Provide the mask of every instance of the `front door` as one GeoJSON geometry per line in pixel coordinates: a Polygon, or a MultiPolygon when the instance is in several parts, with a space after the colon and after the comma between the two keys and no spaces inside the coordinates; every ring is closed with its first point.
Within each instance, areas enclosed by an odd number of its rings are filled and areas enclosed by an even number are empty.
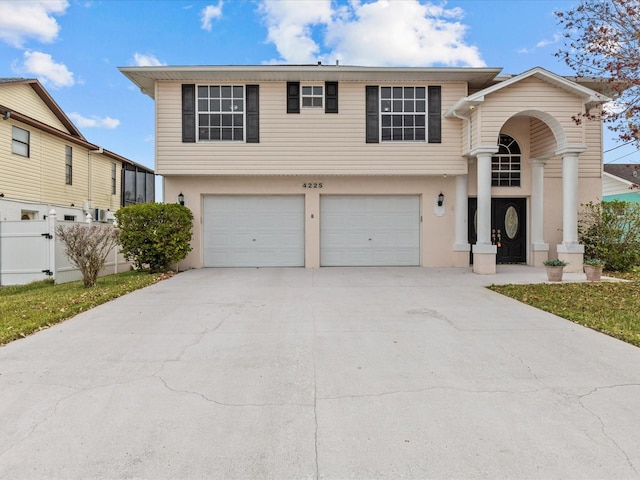
{"type": "MultiPolygon", "coordinates": [[[[496,264],[503,264],[526,263],[526,198],[492,198],[491,209],[491,243],[497,246],[496,264]]],[[[475,244],[477,240],[477,198],[469,198],[469,244],[475,244]]],[[[471,263],[473,263],[473,257],[471,253],[471,263]]]]}

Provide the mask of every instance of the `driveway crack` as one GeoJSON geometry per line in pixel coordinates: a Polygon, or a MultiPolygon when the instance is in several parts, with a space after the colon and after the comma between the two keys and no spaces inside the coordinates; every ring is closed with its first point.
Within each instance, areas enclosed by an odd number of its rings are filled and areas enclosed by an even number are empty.
{"type": "Polygon", "coordinates": [[[613,385],[597,387],[585,394],[577,396],[578,398],[578,404],[586,411],[598,420],[602,434],[606,437],[625,458],[628,464],[636,474],[640,474],[640,473],[627,453],[617,441],[607,432],[605,423],[601,416],[583,403],[583,400],[592,395],[602,390],[621,388],[626,387],[640,387],[640,384],[619,384],[613,385]]]}
{"type": "Polygon", "coordinates": [[[237,403],[223,402],[209,397],[201,392],[177,389],[170,386],[162,376],[156,374],[154,377],[158,379],[164,386],[168,390],[174,393],[179,393],[198,397],[207,402],[226,407],[259,407],[282,406],[289,406],[308,407],[313,405],[308,404],[275,402],[255,403],[237,403]]]}

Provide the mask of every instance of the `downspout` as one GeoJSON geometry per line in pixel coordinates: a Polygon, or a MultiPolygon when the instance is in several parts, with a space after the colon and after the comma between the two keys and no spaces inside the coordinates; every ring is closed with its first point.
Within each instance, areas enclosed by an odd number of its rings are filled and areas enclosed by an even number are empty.
{"type": "Polygon", "coordinates": [[[461,115],[457,113],[457,109],[452,111],[452,116],[454,117],[462,120],[468,122],[468,150],[471,151],[472,149],[471,140],[472,142],[472,136],[471,132],[472,126],[472,122],[471,118],[465,116],[461,116],[461,115]]]}

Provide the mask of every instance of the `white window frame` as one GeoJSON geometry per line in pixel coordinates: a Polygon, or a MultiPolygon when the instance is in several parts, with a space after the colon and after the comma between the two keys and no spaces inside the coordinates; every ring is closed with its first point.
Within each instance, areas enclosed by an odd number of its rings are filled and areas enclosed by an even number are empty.
{"type": "Polygon", "coordinates": [[[420,85],[407,86],[399,85],[386,85],[380,87],[380,126],[379,137],[381,142],[427,142],[427,87],[420,85]],[[385,94],[388,89],[389,97],[385,94]]]}
{"type": "Polygon", "coordinates": [[[12,153],[23,156],[29,158],[30,156],[30,133],[29,131],[16,126],[12,126],[12,153]],[[23,152],[26,148],[26,153],[23,152]]]}
{"type": "Polygon", "coordinates": [[[324,85],[302,85],[300,90],[301,108],[324,108],[324,85]]]}
{"type": "Polygon", "coordinates": [[[203,85],[196,85],[196,129],[199,142],[246,142],[246,93],[244,85],[203,85]],[[209,91],[206,97],[202,95],[205,88],[209,91]],[[231,138],[223,138],[229,134],[231,138]],[[241,122],[240,126],[235,122],[241,122]],[[236,95],[241,92],[241,96],[236,95]],[[238,134],[242,138],[237,138],[238,134]]]}
{"type": "Polygon", "coordinates": [[[114,196],[117,192],[117,167],[116,163],[112,163],[111,166],[111,192],[114,196]]]}
{"type": "Polygon", "coordinates": [[[505,134],[500,134],[498,142],[499,152],[492,156],[491,165],[492,187],[521,187],[522,166],[522,157],[521,150],[517,141],[509,135],[505,134]]]}
{"type": "Polygon", "coordinates": [[[71,146],[65,146],[65,185],[73,185],[73,150],[71,146]]]}

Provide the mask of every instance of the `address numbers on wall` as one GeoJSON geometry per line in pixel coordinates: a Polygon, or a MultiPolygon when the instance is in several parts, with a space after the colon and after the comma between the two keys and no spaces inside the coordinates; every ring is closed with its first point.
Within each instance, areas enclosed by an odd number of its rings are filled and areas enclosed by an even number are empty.
{"type": "Polygon", "coordinates": [[[319,188],[323,188],[323,183],[319,182],[312,182],[310,183],[303,183],[303,188],[308,188],[312,189],[319,188]]]}

